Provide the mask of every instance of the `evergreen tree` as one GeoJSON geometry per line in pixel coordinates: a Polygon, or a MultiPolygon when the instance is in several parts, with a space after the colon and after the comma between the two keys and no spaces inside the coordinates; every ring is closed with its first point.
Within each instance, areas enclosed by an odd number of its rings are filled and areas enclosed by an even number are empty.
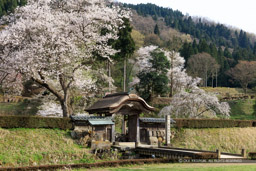
{"type": "Polygon", "coordinates": [[[27,0],[0,0],[0,17],[9,13],[13,13],[16,7],[18,6],[22,6],[26,4],[27,2],[27,0]]]}
{"type": "Polygon", "coordinates": [[[160,35],[160,33],[158,25],[156,24],[154,28],[154,34],[159,35],[160,35]]]}
{"type": "Polygon", "coordinates": [[[27,1],[28,0],[19,0],[18,3],[19,1],[19,6],[23,6],[26,5],[27,1]]]}
{"type": "Polygon", "coordinates": [[[256,55],[256,42],[254,43],[253,54],[256,55]]]}
{"type": "Polygon", "coordinates": [[[228,58],[232,58],[232,55],[229,51],[227,47],[224,49],[224,56],[228,58]]]}
{"type": "Polygon", "coordinates": [[[217,61],[218,63],[221,67],[222,69],[224,65],[224,54],[222,49],[220,48],[218,48],[218,52],[217,61]]]}
{"type": "Polygon", "coordinates": [[[215,45],[216,44],[211,43],[209,47],[210,49],[210,55],[216,59],[217,59],[218,53],[218,51],[215,45]]]}
{"type": "Polygon", "coordinates": [[[4,15],[3,12],[1,5],[0,6],[0,17],[4,15]]]}
{"type": "Polygon", "coordinates": [[[184,56],[185,61],[187,61],[191,54],[189,52],[189,43],[187,42],[186,41],[183,45],[182,49],[180,50],[180,54],[183,58],[184,56]]]}
{"type": "MultiPolygon", "coordinates": [[[[127,59],[134,53],[135,49],[135,45],[134,41],[131,36],[132,29],[129,19],[125,18],[122,20],[124,20],[123,27],[119,31],[118,35],[119,37],[117,41],[115,41],[113,47],[120,51],[115,55],[114,59],[118,61],[122,61],[124,62],[123,73],[123,91],[128,91],[126,90],[127,84],[127,59]]],[[[122,83],[116,83],[120,85],[122,83]]]]}
{"type": "Polygon", "coordinates": [[[205,39],[201,39],[203,40],[200,40],[198,50],[199,48],[199,52],[203,52],[210,53],[210,49],[205,39]]]}
{"type": "Polygon", "coordinates": [[[168,91],[168,77],[166,76],[167,72],[170,67],[170,64],[167,58],[163,52],[157,49],[150,53],[152,59],[149,60],[152,66],[150,70],[145,70],[137,74],[137,76],[140,80],[139,84],[136,86],[136,90],[139,92],[140,96],[147,100],[148,102],[153,97],[156,95],[165,95],[168,91]]]}
{"type": "Polygon", "coordinates": [[[239,36],[239,45],[243,48],[249,48],[249,42],[246,32],[243,32],[243,30],[241,30],[239,36]]]}
{"type": "Polygon", "coordinates": [[[10,3],[10,12],[13,13],[16,8],[18,5],[18,4],[17,0],[11,0],[10,3]]]}

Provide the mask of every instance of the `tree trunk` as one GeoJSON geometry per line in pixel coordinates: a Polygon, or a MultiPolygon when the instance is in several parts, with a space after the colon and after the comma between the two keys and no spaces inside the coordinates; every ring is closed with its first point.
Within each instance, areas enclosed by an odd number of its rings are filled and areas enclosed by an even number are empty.
{"type": "Polygon", "coordinates": [[[207,82],[208,74],[206,69],[205,82],[205,87],[207,87],[207,82]]]}
{"type": "MultiPolygon", "coordinates": [[[[108,77],[111,77],[111,64],[109,60],[108,61],[108,77]]],[[[112,90],[110,80],[108,84],[109,84],[109,91],[111,94],[111,88],[112,90]]]]}
{"type": "Polygon", "coordinates": [[[240,82],[240,84],[245,94],[247,94],[247,91],[248,83],[246,83],[240,82]]]}
{"type": "MultiPolygon", "coordinates": [[[[173,78],[171,78],[170,92],[169,97],[172,97],[173,95],[173,78]]],[[[172,77],[172,76],[171,75],[171,77],[172,77]]]]}
{"type": "Polygon", "coordinates": [[[32,77],[31,79],[40,85],[44,87],[50,91],[50,92],[56,96],[61,105],[63,112],[63,117],[68,117],[72,114],[73,114],[72,106],[71,106],[69,94],[69,89],[71,82],[66,86],[65,87],[63,82],[61,83],[64,96],[55,89],[54,86],[52,86],[43,81],[45,77],[41,76],[42,78],[42,80],[38,79],[32,77]]]}
{"type": "Polygon", "coordinates": [[[70,102],[70,98],[68,92],[65,92],[64,99],[61,99],[60,101],[63,112],[63,117],[68,117],[73,114],[73,110],[71,105],[70,102]]]}
{"type": "Polygon", "coordinates": [[[217,86],[217,68],[216,70],[216,88],[217,86]]]}
{"type": "Polygon", "coordinates": [[[5,102],[5,92],[3,88],[3,102],[5,102]]]}
{"type": "Polygon", "coordinates": [[[170,82],[171,82],[170,88],[170,92],[169,97],[172,97],[173,95],[173,61],[174,55],[172,52],[171,61],[171,78],[170,82]]]}
{"type": "Polygon", "coordinates": [[[214,78],[214,75],[212,75],[212,89],[214,86],[214,80],[213,82],[214,78]]]}
{"type": "Polygon", "coordinates": [[[124,71],[123,75],[124,73],[123,78],[123,92],[126,92],[126,65],[127,63],[126,58],[125,56],[124,63],[124,71]]]}
{"type": "Polygon", "coordinates": [[[66,104],[63,100],[63,102],[61,102],[61,106],[63,111],[63,117],[68,117],[73,114],[73,111],[70,105],[66,104]]]}

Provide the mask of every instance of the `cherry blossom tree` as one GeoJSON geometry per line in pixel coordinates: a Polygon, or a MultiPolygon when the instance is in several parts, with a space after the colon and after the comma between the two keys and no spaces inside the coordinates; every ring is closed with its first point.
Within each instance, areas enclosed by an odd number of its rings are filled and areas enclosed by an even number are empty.
{"type": "Polygon", "coordinates": [[[0,93],[2,93],[5,97],[5,93],[10,93],[18,95],[22,92],[23,88],[22,80],[22,76],[21,74],[16,72],[12,70],[1,70],[0,68],[0,93]]]}
{"type": "Polygon", "coordinates": [[[184,66],[185,60],[178,53],[166,51],[166,55],[172,63],[171,67],[168,73],[169,80],[171,80],[174,94],[172,97],[170,105],[164,108],[160,111],[160,115],[165,115],[169,114],[175,117],[196,118],[205,117],[216,117],[216,114],[220,114],[224,117],[229,117],[230,108],[227,102],[222,102],[220,103],[217,97],[213,94],[208,93],[198,87],[201,80],[200,78],[193,78],[187,74],[185,68],[184,70],[184,66]]]}
{"type": "MultiPolygon", "coordinates": [[[[225,102],[220,103],[218,99],[215,95],[208,93],[198,87],[201,80],[200,78],[193,78],[187,74],[184,68],[184,64],[185,62],[184,58],[179,55],[179,53],[166,51],[162,49],[170,63],[171,67],[168,71],[167,75],[169,79],[169,84],[171,85],[173,90],[173,94],[170,105],[165,107],[160,111],[159,115],[172,115],[173,117],[192,118],[198,118],[203,117],[207,114],[210,118],[219,114],[225,117],[229,117],[230,108],[228,104],[225,102]]],[[[149,53],[157,48],[156,46],[147,46],[139,49],[137,53],[138,55],[135,70],[136,72],[149,71],[152,69],[151,63],[148,61],[152,58],[149,53]]],[[[139,83],[141,81],[136,76],[133,81],[130,85],[133,86],[139,83]]]]}
{"type": "Polygon", "coordinates": [[[47,89],[56,96],[62,108],[64,117],[67,117],[74,112],[70,106],[70,89],[75,87],[83,90],[83,92],[96,88],[95,83],[97,81],[95,75],[95,69],[97,74],[105,78],[109,79],[100,68],[96,68],[94,64],[95,60],[100,57],[110,60],[109,56],[113,56],[116,52],[108,43],[109,39],[117,39],[117,32],[119,27],[122,23],[122,18],[129,18],[129,12],[119,9],[119,7],[102,0],[29,0],[26,6],[17,8],[14,14],[3,18],[4,22],[8,24],[0,33],[0,57],[2,62],[0,67],[3,70],[10,68],[23,75],[24,78],[31,79],[47,89]]]}
{"type": "Polygon", "coordinates": [[[224,102],[220,103],[218,99],[215,95],[206,93],[205,91],[197,87],[192,87],[194,88],[188,91],[182,91],[176,94],[172,97],[170,105],[162,109],[159,114],[162,115],[171,115],[172,117],[179,118],[197,118],[208,117],[213,118],[211,117],[216,117],[217,114],[219,114],[225,118],[229,117],[230,109],[228,103],[224,102]]]}

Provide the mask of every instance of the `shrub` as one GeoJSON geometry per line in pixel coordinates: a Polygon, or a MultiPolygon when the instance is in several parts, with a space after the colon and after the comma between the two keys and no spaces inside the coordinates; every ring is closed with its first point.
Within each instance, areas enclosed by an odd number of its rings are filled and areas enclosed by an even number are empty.
{"type": "Polygon", "coordinates": [[[252,127],[253,125],[253,121],[241,120],[220,119],[219,119],[174,119],[176,122],[176,127],[179,128],[222,128],[239,127],[252,127]]]}

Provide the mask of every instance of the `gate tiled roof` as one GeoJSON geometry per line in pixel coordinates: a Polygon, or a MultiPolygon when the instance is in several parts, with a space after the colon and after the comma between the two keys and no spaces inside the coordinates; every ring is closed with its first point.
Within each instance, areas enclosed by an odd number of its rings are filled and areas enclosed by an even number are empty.
{"type": "Polygon", "coordinates": [[[146,103],[146,101],[140,97],[135,94],[121,93],[116,93],[114,94],[110,94],[99,100],[91,106],[88,108],[84,110],[88,112],[91,114],[95,113],[99,113],[112,114],[117,112],[125,105],[131,106],[132,109],[132,103],[135,102],[139,103],[144,110],[145,111],[154,111],[154,108],[146,103]]]}

